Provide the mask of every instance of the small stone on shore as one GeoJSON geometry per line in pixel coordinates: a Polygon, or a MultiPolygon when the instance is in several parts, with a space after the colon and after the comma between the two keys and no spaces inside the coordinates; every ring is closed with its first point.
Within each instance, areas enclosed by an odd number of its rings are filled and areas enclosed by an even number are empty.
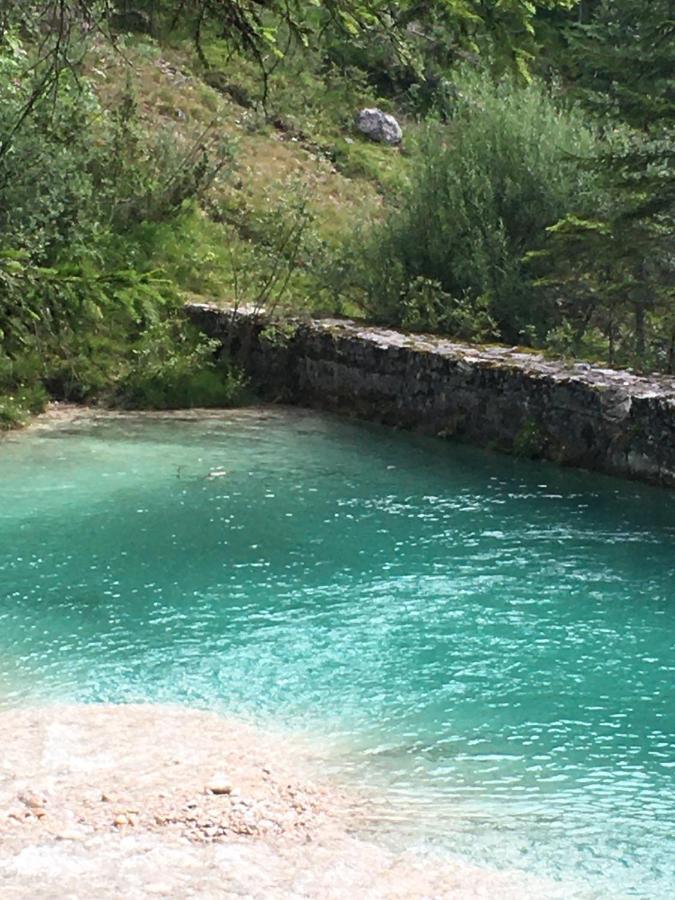
{"type": "Polygon", "coordinates": [[[206,792],[216,795],[228,795],[232,793],[233,789],[233,783],[223,775],[219,775],[211,779],[206,788],[206,792]]]}
{"type": "Polygon", "coordinates": [[[22,794],[18,797],[24,805],[32,809],[43,807],[46,802],[45,798],[36,794],[22,794]]]}
{"type": "Polygon", "coordinates": [[[55,839],[61,841],[78,841],[82,840],[83,836],[80,832],[72,831],[66,830],[59,832],[54,835],[55,839]]]}

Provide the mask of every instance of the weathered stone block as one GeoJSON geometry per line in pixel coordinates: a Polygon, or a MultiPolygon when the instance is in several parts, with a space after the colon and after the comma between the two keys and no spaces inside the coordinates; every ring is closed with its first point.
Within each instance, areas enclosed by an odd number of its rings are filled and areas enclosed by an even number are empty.
{"type": "Polygon", "coordinates": [[[194,323],[211,336],[220,339],[262,391],[274,399],[332,410],[443,436],[451,435],[473,443],[675,487],[675,377],[646,376],[551,360],[539,354],[495,346],[476,347],[429,335],[409,335],[389,329],[371,328],[355,322],[329,319],[294,323],[294,328],[279,327],[284,339],[274,340],[275,329],[251,310],[225,311],[214,306],[189,304],[185,310],[194,323]]]}

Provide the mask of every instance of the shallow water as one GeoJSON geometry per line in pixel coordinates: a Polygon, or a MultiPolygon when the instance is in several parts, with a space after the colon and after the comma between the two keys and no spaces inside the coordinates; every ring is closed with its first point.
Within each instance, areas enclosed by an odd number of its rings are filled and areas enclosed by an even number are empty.
{"type": "Polygon", "coordinates": [[[308,413],[279,410],[189,421],[136,417],[91,421],[18,436],[0,444],[0,704],[13,705],[59,700],[122,702],[150,699],[198,705],[319,734],[334,747],[328,763],[337,773],[385,791],[386,840],[466,857],[499,868],[514,867],[568,882],[596,895],[665,898],[675,893],[675,587],[675,497],[673,493],[308,413]]]}

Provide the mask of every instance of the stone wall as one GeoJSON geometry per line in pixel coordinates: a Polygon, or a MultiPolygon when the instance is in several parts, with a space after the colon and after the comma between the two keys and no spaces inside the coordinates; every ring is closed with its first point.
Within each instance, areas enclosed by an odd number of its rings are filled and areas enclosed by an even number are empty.
{"type": "Polygon", "coordinates": [[[211,305],[189,304],[186,313],[205,333],[222,341],[267,398],[347,413],[358,417],[524,455],[675,487],[675,378],[666,376],[641,377],[629,373],[564,362],[509,347],[465,345],[435,336],[409,334],[342,320],[284,321],[268,322],[250,310],[228,311],[211,305]]]}

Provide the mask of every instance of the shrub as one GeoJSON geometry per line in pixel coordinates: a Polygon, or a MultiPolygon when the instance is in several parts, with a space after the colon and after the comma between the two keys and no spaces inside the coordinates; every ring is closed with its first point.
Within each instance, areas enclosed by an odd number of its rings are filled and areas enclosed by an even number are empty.
{"type": "Polygon", "coordinates": [[[130,83],[113,114],[102,109],[86,77],[75,77],[73,67],[63,66],[47,91],[39,92],[47,63],[36,58],[36,51],[11,32],[0,33],[0,428],[20,424],[26,415],[41,408],[48,397],[86,402],[114,395],[130,405],[158,407],[204,405],[230,402],[241,385],[240,377],[211,361],[212,348],[186,332],[180,314],[180,272],[158,272],[148,250],[168,238],[179,244],[184,222],[195,223],[194,207],[231,161],[230,147],[222,142],[185,142],[165,129],[151,132],[141,124],[130,83]]]}
{"type": "Polygon", "coordinates": [[[500,337],[513,342],[528,333],[542,336],[554,325],[554,309],[533,288],[533,276],[523,260],[525,254],[543,241],[546,229],[574,204],[578,209],[592,193],[593,179],[570,159],[588,154],[594,144],[591,132],[577,113],[561,111],[550,94],[539,84],[520,87],[508,79],[496,85],[483,75],[465,72],[458,81],[452,120],[448,126],[432,126],[414,164],[412,176],[398,207],[371,234],[361,259],[359,284],[362,304],[370,314],[391,322],[404,323],[422,279],[437,285],[437,298],[443,296],[443,310],[435,302],[433,315],[425,315],[418,303],[419,325],[453,331],[459,315],[465,337],[470,319],[475,319],[475,336],[485,331],[486,316],[495,323],[500,337]]]}
{"type": "Polygon", "coordinates": [[[117,384],[113,400],[117,405],[133,409],[169,409],[199,407],[218,407],[232,405],[242,399],[245,382],[243,375],[225,361],[215,359],[219,343],[205,337],[181,318],[177,317],[154,324],[141,335],[130,355],[126,371],[117,384]]]}

